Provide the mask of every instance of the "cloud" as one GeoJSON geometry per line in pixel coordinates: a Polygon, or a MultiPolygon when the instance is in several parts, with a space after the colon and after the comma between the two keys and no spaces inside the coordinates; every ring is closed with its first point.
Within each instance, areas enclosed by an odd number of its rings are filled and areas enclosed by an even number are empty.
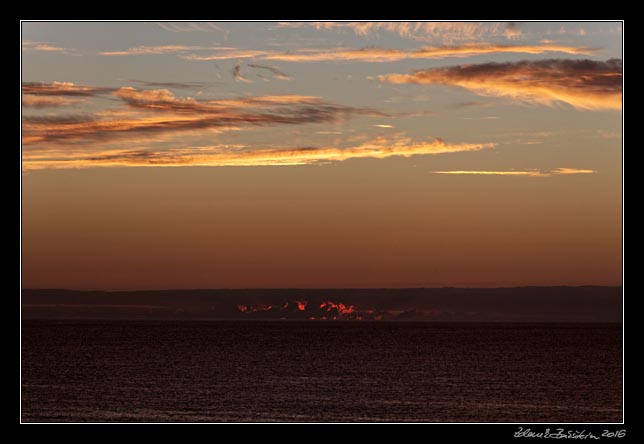
{"type": "Polygon", "coordinates": [[[406,118],[425,117],[432,116],[436,116],[437,114],[436,112],[430,111],[414,111],[412,112],[402,112],[391,114],[390,117],[406,118]]]}
{"type": "Polygon", "coordinates": [[[469,108],[485,108],[494,107],[495,105],[494,103],[490,102],[472,101],[468,101],[470,102],[464,102],[456,103],[450,106],[450,108],[454,109],[469,108]]]}
{"type": "Polygon", "coordinates": [[[22,84],[22,93],[37,96],[81,96],[88,97],[114,92],[114,88],[96,87],[81,85],[76,85],[71,82],[58,82],[56,81],[52,83],[40,83],[26,82],[22,84]]]}
{"type": "Polygon", "coordinates": [[[457,46],[426,47],[411,53],[413,58],[463,57],[485,54],[498,53],[513,53],[542,54],[548,52],[559,52],[576,55],[587,55],[597,52],[596,48],[576,47],[552,44],[534,45],[509,45],[487,44],[473,43],[475,44],[465,44],[457,46]]]}
{"type": "Polygon", "coordinates": [[[239,50],[232,48],[223,48],[210,55],[199,55],[195,54],[179,55],[184,59],[196,61],[204,61],[252,58],[264,60],[294,62],[321,62],[325,61],[338,62],[356,61],[363,62],[392,62],[410,59],[430,59],[454,57],[467,57],[479,55],[499,53],[512,53],[541,54],[549,52],[558,52],[576,55],[586,55],[594,53],[596,49],[590,48],[551,44],[535,45],[509,45],[473,43],[444,46],[429,46],[413,50],[408,50],[370,47],[353,49],[341,48],[311,49],[301,49],[287,52],[267,51],[239,50]]]}
{"type": "Polygon", "coordinates": [[[165,30],[176,33],[195,32],[223,32],[226,38],[229,32],[229,31],[222,28],[211,22],[160,22],[156,24],[165,30]]]}
{"type": "Polygon", "coordinates": [[[583,169],[567,168],[557,168],[553,170],[552,169],[551,174],[565,175],[572,174],[593,174],[598,172],[594,170],[583,169]]]}
{"type": "Polygon", "coordinates": [[[48,42],[38,42],[26,40],[22,42],[22,47],[23,51],[33,51],[40,52],[55,53],[69,55],[78,55],[76,51],[73,49],[57,46],[48,42]]]}
{"type": "Polygon", "coordinates": [[[22,96],[22,106],[25,107],[41,108],[48,107],[57,107],[73,105],[84,102],[84,99],[72,99],[62,96],[44,96],[30,95],[26,94],[22,96]]]}
{"type": "MultiPolygon", "coordinates": [[[[178,98],[168,90],[140,90],[130,87],[123,87],[112,93],[126,104],[130,109],[108,110],[89,116],[23,116],[23,145],[85,143],[99,141],[108,141],[115,138],[141,136],[176,136],[187,132],[202,131],[219,132],[245,126],[288,125],[299,125],[313,123],[331,123],[356,114],[383,115],[368,108],[348,107],[325,102],[316,97],[291,95],[249,97],[235,100],[205,101],[192,98],[178,98]]],[[[75,86],[66,86],[65,91],[79,92],[75,86]]]]}
{"type": "Polygon", "coordinates": [[[547,60],[459,65],[455,66],[417,71],[410,74],[388,74],[379,77],[380,81],[399,84],[407,83],[452,85],[462,87],[480,95],[500,96],[552,106],[558,102],[563,102],[581,110],[621,109],[622,91],[622,60],[612,59],[606,61],[550,59],[547,60]]]}
{"type": "Polygon", "coordinates": [[[360,36],[368,36],[383,32],[391,33],[400,37],[413,39],[419,41],[435,41],[448,42],[474,40],[495,37],[517,39],[522,33],[515,23],[489,22],[282,22],[280,26],[293,28],[312,27],[318,30],[337,31],[349,30],[360,36]]]}
{"type": "Polygon", "coordinates": [[[476,151],[494,147],[494,143],[471,143],[449,144],[439,139],[428,142],[415,142],[405,136],[395,138],[378,138],[360,145],[346,148],[323,147],[319,148],[280,148],[244,150],[230,150],[225,147],[202,147],[154,151],[141,150],[98,152],[90,154],[79,152],[74,155],[54,156],[49,153],[23,153],[23,167],[25,171],[40,169],[75,168],[121,166],[268,166],[304,165],[325,162],[337,162],[350,159],[365,158],[382,159],[395,156],[408,157],[419,155],[434,155],[450,153],[476,151]]]}
{"type": "Polygon", "coordinates": [[[594,170],[567,168],[557,168],[555,169],[546,171],[538,170],[532,170],[514,171],[516,170],[502,171],[474,170],[463,170],[441,171],[433,171],[434,174],[457,175],[493,175],[516,176],[541,177],[550,177],[556,175],[588,174],[593,174],[598,172],[594,170]]]}
{"type": "Polygon", "coordinates": [[[37,51],[46,52],[66,52],[66,48],[59,47],[47,44],[38,44],[31,47],[31,48],[37,51]]]}
{"type": "Polygon", "coordinates": [[[275,78],[281,80],[292,80],[292,77],[289,76],[277,68],[278,67],[273,66],[254,64],[247,64],[248,67],[266,70],[272,73],[275,78]]]}
{"type": "Polygon", "coordinates": [[[158,88],[166,88],[185,89],[189,89],[202,88],[213,83],[211,82],[207,84],[203,82],[158,82],[146,81],[134,79],[127,79],[128,82],[136,83],[142,85],[149,87],[158,88]]]}
{"type": "MultiPolygon", "coordinates": [[[[65,97],[89,97],[110,94],[119,98],[132,107],[144,108],[150,110],[163,110],[175,112],[220,112],[225,108],[262,108],[282,106],[305,105],[326,105],[320,98],[315,96],[293,95],[281,95],[253,96],[236,99],[208,100],[197,100],[191,97],[182,98],[176,97],[169,89],[138,89],[129,86],[118,88],[97,87],[82,85],[76,85],[70,82],[55,82],[51,83],[22,83],[23,99],[29,102],[26,106],[37,102],[46,103],[49,96],[49,103],[55,103],[53,97],[57,97],[60,104],[64,104],[65,97]]],[[[199,83],[151,82],[132,80],[130,81],[151,86],[156,85],[177,88],[196,88],[203,85],[199,83]]],[[[383,115],[373,110],[337,106],[348,112],[360,112],[377,115],[383,115]]],[[[105,109],[105,113],[111,112],[105,109]]]]}
{"type": "Polygon", "coordinates": [[[265,55],[263,59],[296,62],[333,61],[393,62],[408,59],[429,59],[455,57],[468,57],[477,55],[497,53],[514,53],[541,54],[547,52],[559,52],[571,54],[590,54],[596,51],[595,49],[574,47],[559,45],[504,45],[482,44],[466,44],[455,46],[425,47],[417,50],[406,50],[375,48],[321,50],[265,55]]]}
{"type": "Polygon", "coordinates": [[[82,85],[76,85],[70,82],[36,83],[31,83],[27,82],[22,84],[22,106],[30,108],[60,107],[78,104],[86,101],[86,98],[110,93],[114,90],[113,88],[93,87],[82,85]]]}
{"type": "MultiPolygon", "coordinates": [[[[166,89],[156,90],[141,90],[131,87],[123,87],[112,93],[132,107],[161,111],[171,111],[177,113],[221,113],[225,111],[229,112],[245,108],[265,108],[300,105],[323,106],[334,106],[323,101],[320,97],[297,95],[280,95],[254,96],[235,99],[207,100],[197,100],[191,97],[181,98],[177,97],[170,91],[166,89]]],[[[372,113],[376,112],[365,109],[335,106],[350,111],[372,113]]]]}
{"type": "Polygon", "coordinates": [[[148,46],[144,45],[130,48],[123,51],[106,51],[98,52],[97,55],[110,56],[120,56],[143,55],[173,54],[191,51],[202,50],[211,50],[212,47],[178,45],[148,46]]]}
{"type": "Polygon", "coordinates": [[[203,61],[226,60],[248,58],[262,58],[272,53],[270,51],[254,50],[245,50],[230,48],[222,48],[215,53],[207,55],[187,54],[189,55],[180,55],[180,58],[187,60],[198,61],[203,61]]]}

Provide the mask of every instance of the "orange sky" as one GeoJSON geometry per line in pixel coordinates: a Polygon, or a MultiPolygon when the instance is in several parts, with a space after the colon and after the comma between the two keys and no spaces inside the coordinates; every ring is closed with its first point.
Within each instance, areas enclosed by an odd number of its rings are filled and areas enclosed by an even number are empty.
{"type": "Polygon", "coordinates": [[[113,288],[273,287],[485,285],[619,284],[621,271],[619,187],[606,187],[587,176],[572,183],[564,176],[547,180],[533,178],[514,184],[515,178],[460,177],[456,184],[452,177],[433,175],[405,175],[405,160],[382,172],[376,165],[336,165],[332,166],[224,168],[216,170],[194,167],[190,174],[174,169],[153,169],[142,181],[138,170],[115,169],[41,173],[25,179],[23,211],[23,276],[25,284],[36,287],[113,288]]]}
{"type": "Polygon", "coordinates": [[[123,289],[298,287],[407,287],[428,286],[621,285],[621,250],[621,28],[619,23],[561,24],[562,35],[546,23],[472,24],[460,26],[353,26],[241,23],[199,24],[198,28],[166,23],[23,23],[23,229],[22,275],[24,288],[123,289]]]}

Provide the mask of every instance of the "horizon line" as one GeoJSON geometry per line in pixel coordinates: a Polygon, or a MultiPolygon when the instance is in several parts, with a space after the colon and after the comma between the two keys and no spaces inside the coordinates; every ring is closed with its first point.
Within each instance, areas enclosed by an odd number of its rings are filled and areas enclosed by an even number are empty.
{"type": "Polygon", "coordinates": [[[484,287],[474,286],[455,286],[451,285],[430,287],[431,286],[411,287],[224,287],[202,288],[175,288],[153,289],[78,289],[49,287],[35,288],[21,288],[21,291],[63,291],[86,292],[146,292],[187,291],[263,291],[268,290],[272,291],[281,290],[313,291],[326,290],[421,290],[444,289],[474,289],[483,290],[506,289],[537,288],[585,288],[590,287],[613,288],[621,288],[624,284],[610,285],[584,284],[576,285],[565,285],[529,285],[507,286],[484,287]]]}

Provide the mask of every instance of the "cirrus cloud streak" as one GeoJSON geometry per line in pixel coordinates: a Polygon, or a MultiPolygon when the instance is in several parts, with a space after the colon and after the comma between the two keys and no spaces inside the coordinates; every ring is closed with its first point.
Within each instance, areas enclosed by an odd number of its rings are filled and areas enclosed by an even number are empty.
{"type": "MultiPolygon", "coordinates": [[[[598,49],[551,44],[533,45],[507,45],[480,43],[467,44],[444,46],[430,46],[412,50],[370,47],[353,49],[349,48],[303,49],[286,52],[251,50],[240,50],[232,48],[223,48],[210,54],[179,54],[180,58],[196,61],[206,61],[248,58],[276,61],[291,62],[392,62],[413,59],[435,59],[455,57],[460,58],[499,53],[543,54],[550,52],[557,52],[575,55],[589,55],[595,53],[598,49]]],[[[117,55],[128,55],[142,54],[141,49],[133,48],[117,55]]]]}
{"type": "Polygon", "coordinates": [[[23,170],[102,167],[189,166],[276,166],[303,165],[330,162],[338,162],[350,159],[364,158],[381,159],[395,156],[408,157],[419,155],[431,155],[475,151],[494,147],[495,143],[463,143],[451,144],[439,139],[427,142],[415,142],[405,136],[392,139],[378,138],[360,145],[346,148],[325,147],[313,148],[281,148],[242,150],[231,150],[226,147],[205,147],[187,148],[158,151],[137,150],[133,151],[112,151],[57,155],[45,152],[29,152],[23,155],[23,170]]]}
{"type": "Polygon", "coordinates": [[[506,176],[517,176],[540,177],[550,177],[556,175],[590,174],[598,173],[594,170],[569,168],[557,168],[555,169],[546,171],[538,170],[524,170],[520,171],[512,170],[505,171],[475,170],[462,170],[440,171],[433,171],[434,174],[455,175],[483,175],[506,176]]]}
{"type": "Polygon", "coordinates": [[[204,50],[212,49],[211,47],[178,45],[162,45],[156,46],[141,45],[121,51],[102,51],[97,53],[98,55],[109,56],[120,56],[143,55],[150,55],[173,54],[189,51],[204,50]]]}
{"type": "Polygon", "coordinates": [[[403,22],[283,22],[278,25],[282,27],[291,28],[313,27],[318,30],[338,31],[349,30],[360,36],[365,36],[384,31],[405,38],[409,38],[419,41],[426,41],[435,40],[448,42],[478,39],[482,37],[504,37],[508,39],[515,39],[520,37],[522,33],[520,28],[514,23],[493,22],[484,23],[468,22],[403,22]]]}
{"type": "Polygon", "coordinates": [[[607,61],[552,59],[547,60],[460,65],[416,71],[409,74],[390,74],[379,76],[380,81],[398,84],[434,84],[458,86],[482,95],[509,97],[514,99],[553,106],[556,102],[562,102],[582,110],[620,110],[622,98],[622,61],[618,59],[611,59],[607,61]]]}

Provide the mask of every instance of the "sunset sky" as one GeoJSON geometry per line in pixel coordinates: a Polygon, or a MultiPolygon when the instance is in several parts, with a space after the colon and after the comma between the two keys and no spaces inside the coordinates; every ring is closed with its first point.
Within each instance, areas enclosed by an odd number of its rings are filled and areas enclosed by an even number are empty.
{"type": "Polygon", "coordinates": [[[546,22],[22,22],[22,283],[25,288],[107,289],[398,287],[565,285],[622,285],[622,22],[546,22]]]}

